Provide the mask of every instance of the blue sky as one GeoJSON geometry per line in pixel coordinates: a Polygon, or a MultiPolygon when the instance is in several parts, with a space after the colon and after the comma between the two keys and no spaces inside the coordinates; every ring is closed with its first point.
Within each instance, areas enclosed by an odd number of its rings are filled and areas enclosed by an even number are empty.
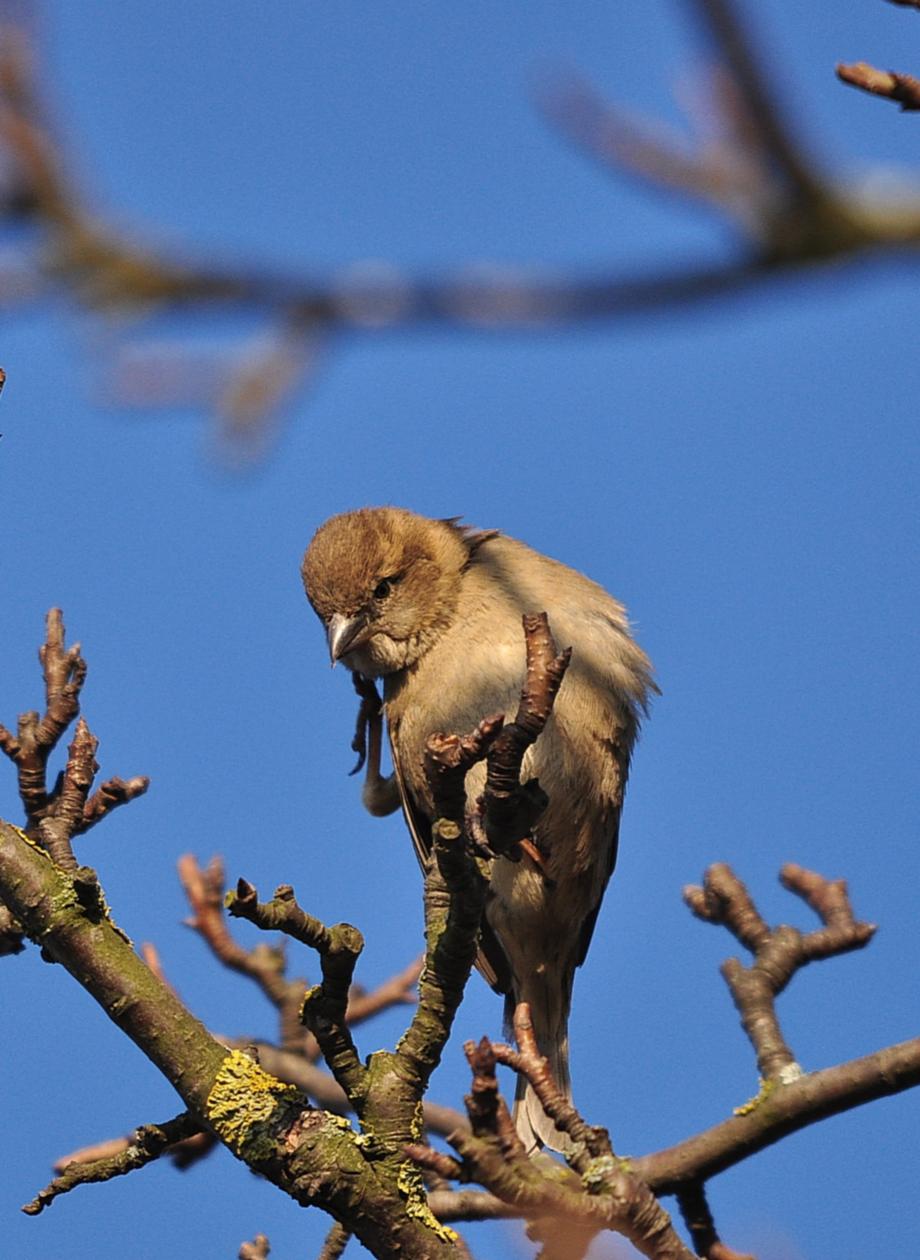
{"type": "MultiPolygon", "coordinates": [[[[419,950],[422,905],[416,863],[398,818],[371,820],[348,773],[354,707],[347,675],[327,669],[321,632],[299,588],[299,556],[316,526],[332,512],[384,501],[501,529],[588,573],[626,602],[663,688],[634,761],[618,866],[575,997],[572,1030],[575,1095],[589,1119],[610,1125],[619,1152],[649,1152],[721,1119],[757,1090],[754,1063],[716,968],[734,943],[684,910],[679,891],[715,859],[732,862],[770,919],[810,920],[775,881],[785,860],[848,877],[858,914],[882,925],[868,951],[809,969],[780,1000],[786,1034],[805,1068],[819,1068],[916,1034],[917,789],[917,284],[912,268],[889,261],[796,279],[717,303],[551,334],[392,332],[337,344],[293,403],[266,461],[240,474],[214,460],[207,418],[192,410],[130,411],[113,404],[102,385],[97,334],[62,303],[5,314],[0,471],[6,539],[0,558],[3,613],[0,721],[41,700],[35,654],[46,608],[58,603],[91,665],[83,710],[100,739],[103,774],[150,774],[151,793],[83,840],[80,857],[98,867],[117,918],[136,941],[156,941],[173,984],[215,1030],[270,1037],[273,1017],[257,993],[215,967],[182,921],[175,857],[216,853],[265,891],[289,881],[313,913],[358,924],[368,940],[360,977],[370,986],[401,967],[419,950]]],[[[358,260],[387,260],[420,275],[500,261],[591,273],[732,257],[735,240],[713,217],[614,178],[575,151],[537,116],[531,87],[547,67],[575,65],[615,100],[677,120],[671,86],[689,83],[705,58],[684,7],[659,0],[620,16],[603,4],[329,5],[293,3],[48,3],[41,52],[59,124],[87,192],[111,219],[146,239],[202,256],[336,278],[358,260]]],[[[37,1260],[160,1256],[164,1227],[177,1254],[225,1258],[261,1229],[278,1257],[317,1254],[327,1221],[287,1202],[221,1152],[183,1177],[165,1165],[69,1196],[36,1221],[16,1211],[47,1180],[53,1156],[178,1111],[173,1092],[67,977],[31,952],[5,963],[0,1208],[8,1253],[37,1260]]],[[[914,1170],[919,1099],[905,1095],[815,1127],[717,1179],[710,1197],[725,1239],[770,1260],[920,1253],[914,1170]]],[[[817,15],[769,1],[755,15],[792,112],[836,179],[918,189],[916,119],[837,85],[832,64],[862,57],[909,71],[920,66],[909,12],[849,2],[817,15]]],[[[467,1083],[461,1041],[500,1030],[500,1003],[474,978],[432,1096],[457,1106],[467,1083]]],[[[516,1255],[515,1229],[471,1232],[477,1256],[516,1255]]],[[[363,1051],[393,1041],[405,1016],[397,1011],[360,1032],[363,1051]]],[[[12,774],[0,775],[0,814],[19,818],[12,774]]],[[[256,337],[261,328],[240,319],[214,328],[256,337]]],[[[186,323],[151,329],[150,337],[184,336],[186,323]]]]}

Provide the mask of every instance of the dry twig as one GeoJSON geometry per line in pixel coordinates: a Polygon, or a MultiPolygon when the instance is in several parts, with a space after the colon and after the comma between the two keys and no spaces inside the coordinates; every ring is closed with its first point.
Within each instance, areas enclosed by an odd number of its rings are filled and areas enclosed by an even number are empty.
{"type": "Polygon", "coordinates": [[[864,947],[872,939],[876,926],[855,920],[844,880],[833,881],[789,863],[783,867],[780,876],[782,884],[804,900],[821,919],[825,927],[805,934],[787,924],[770,929],[758,913],[744,885],[726,864],[715,864],[707,870],[702,888],[693,886],[684,889],[684,899],[696,916],[708,922],[724,925],[755,958],[751,966],[746,968],[736,959],[729,959],[721,969],[755,1052],[763,1081],[785,1083],[801,1075],[801,1069],[782,1035],[774,1001],[799,969],[808,963],[864,947]]]}
{"type": "Polygon", "coordinates": [[[841,81],[871,94],[891,100],[899,104],[902,112],[907,112],[920,110],[920,79],[912,75],[889,71],[882,71],[865,62],[858,62],[849,64],[841,63],[836,66],[836,74],[841,81]]]}
{"type": "Polygon", "coordinates": [[[158,1158],[177,1143],[197,1135],[201,1128],[200,1122],[186,1112],[163,1124],[143,1126],[135,1131],[132,1139],[125,1144],[109,1143],[97,1149],[94,1158],[87,1158],[87,1151],[62,1167],[53,1181],[22,1209],[26,1214],[37,1215],[52,1203],[55,1198],[74,1189],[79,1185],[105,1181],[138,1169],[158,1158]]]}
{"type": "Polygon", "coordinates": [[[238,1251],[238,1260],[267,1260],[271,1250],[269,1240],[265,1234],[257,1234],[252,1241],[243,1243],[238,1251]]]}
{"type": "Polygon", "coordinates": [[[77,722],[64,770],[50,790],[46,781],[48,761],[68,727],[76,720],[87,667],[78,644],[66,649],[62,610],[55,608],[47,613],[45,642],[38,651],[45,685],[45,713],[30,711],[20,715],[16,736],[0,725],[0,748],[17,767],[19,791],[25,812],[25,831],[45,848],[56,864],[71,872],[78,868],[72,849],[72,839],[98,823],[115,808],[143,794],[150,784],[146,776],[138,776],[126,781],[116,778],[104,782],[94,794],[89,795],[98,766],[94,758],[99,744],[82,717],[77,722]]]}

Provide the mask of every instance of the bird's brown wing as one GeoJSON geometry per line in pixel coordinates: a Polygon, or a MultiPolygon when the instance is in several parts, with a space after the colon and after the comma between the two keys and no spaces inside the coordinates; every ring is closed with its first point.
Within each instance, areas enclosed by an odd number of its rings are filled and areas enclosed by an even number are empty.
{"type": "MultiPolygon", "coordinates": [[[[401,766],[393,731],[388,723],[388,730],[391,758],[404,816],[423,875],[427,871],[431,850],[431,829],[430,820],[412,794],[401,766]]],[[[505,954],[495,934],[483,918],[480,933],[479,948],[475,964],[477,969],[490,986],[497,992],[504,994],[511,991],[511,973],[505,954]]]]}
{"type": "Polygon", "coordinates": [[[592,939],[603,898],[603,893],[606,889],[615,868],[618,851],[620,813],[618,809],[615,815],[613,831],[611,838],[609,856],[609,862],[603,884],[602,894],[597,904],[584,920],[580,932],[576,965],[579,968],[584,962],[592,939]]]}

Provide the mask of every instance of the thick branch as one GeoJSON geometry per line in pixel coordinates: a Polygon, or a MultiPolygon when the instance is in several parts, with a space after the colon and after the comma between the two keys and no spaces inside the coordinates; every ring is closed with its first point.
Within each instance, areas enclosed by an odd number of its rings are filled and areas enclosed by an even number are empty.
{"type": "Polygon", "coordinates": [[[916,1038],[821,1071],[805,1074],[785,1085],[765,1089],[756,1101],[737,1110],[734,1116],[670,1148],[643,1157],[630,1159],[630,1166],[659,1194],[674,1194],[686,1184],[705,1181],[809,1125],[877,1099],[896,1094],[920,1084],[920,1038],[916,1038]]]}
{"type": "Polygon", "coordinates": [[[46,956],[62,964],[97,1001],[113,1021],[140,1047],[175,1087],[191,1110],[203,1116],[212,1083],[227,1052],[154,976],[108,917],[100,897],[87,894],[91,881],[74,879],[55,867],[47,855],[19,831],[0,820],[0,889],[3,899],[32,939],[41,945],[46,956]]]}

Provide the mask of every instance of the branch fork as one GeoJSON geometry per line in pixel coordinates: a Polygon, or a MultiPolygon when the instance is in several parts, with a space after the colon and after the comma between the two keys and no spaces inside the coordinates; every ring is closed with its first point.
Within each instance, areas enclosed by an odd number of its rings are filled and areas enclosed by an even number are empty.
{"type": "Polygon", "coordinates": [[[721,969],[756,1055],[760,1077],[764,1082],[786,1084],[803,1073],[781,1031],[775,1002],[796,973],[810,962],[864,948],[876,931],[875,925],[856,920],[844,880],[831,880],[793,864],[784,865],[779,876],[783,886],[803,900],[821,919],[823,927],[806,933],[785,924],[771,929],[761,917],[744,884],[725,863],[709,867],[702,887],[687,886],[683,898],[697,918],[724,926],[753,957],[752,965],[746,967],[736,957],[726,961],[721,969]]]}

